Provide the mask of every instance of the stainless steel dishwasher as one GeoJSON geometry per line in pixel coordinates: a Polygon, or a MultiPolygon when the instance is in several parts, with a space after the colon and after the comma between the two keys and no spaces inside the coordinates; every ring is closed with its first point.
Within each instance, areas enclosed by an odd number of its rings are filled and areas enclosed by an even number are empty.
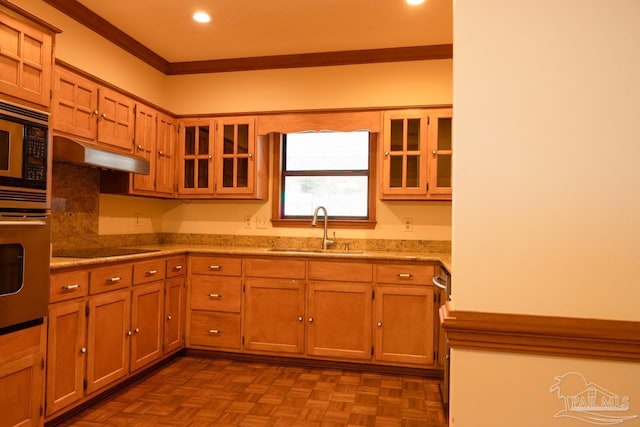
{"type": "MultiPolygon", "coordinates": [[[[444,350],[444,372],[442,396],[442,401],[446,408],[449,404],[449,394],[450,372],[450,350],[447,342],[445,339],[444,350]]],[[[446,299],[443,304],[451,300],[451,275],[444,267],[440,267],[440,274],[433,277],[433,284],[437,287],[445,291],[446,299]]]]}

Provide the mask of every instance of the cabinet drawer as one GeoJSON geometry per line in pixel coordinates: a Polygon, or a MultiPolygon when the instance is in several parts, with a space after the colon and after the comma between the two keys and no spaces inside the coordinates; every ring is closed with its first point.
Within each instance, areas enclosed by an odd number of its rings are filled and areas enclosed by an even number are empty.
{"type": "Polygon", "coordinates": [[[190,344],[201,346],[239,349],[241,340],[240,335],[240,314],[192,311],[191,315],[190,332],[190,344]]]}
{"type": "Polygon", "coordinates": [[[380,283],[416,284],[431,284],[435,269],[434,265],[422,265],[400,264],[386,264],[382,265],[376,265],[376,281],[380,283]]]}
{"type": "Polygon", "coordinates": [[[89,272],[85,270],[73,271],[52,274],[50,280],[50,303],[62,301],[85,296],[88,294],[89,282],[89,272]]]}
{"type": "Polygon", "coordinates": [[[134,285],[141,284],[164,279],[165,275],[165,259],[162,258],[136,262],[133,266],[133,281],[134,285]]]}
{"type": "Polygon", "coordinates": [[[245,262],[245,271],[246,276],[272,278],[305,279],[305,261],[289,259],[247,259],[245,262]]]}
{"type": "Polygon", "coordinates": [[[167,278],[184,276],[186,272],[186,258],[187,257],[183,256],[176,257],[170,258],[166,260],[166,276],[167,278]]]}
{"type": "Polygon", "coordinates": [[[241,278],[197,276],[191,277],[190,300],[190,307],[194,309],[240,313],[241,289],[241,278]]]}
{"type": "Polygon", "coordinates": [[[129,287],[132,283],[132,264],[124,264],[120,265],[113,265],[94,269],[90,271],[90,293],[93,294],[105,292],[129,287]]]}
{"type": "Polygon", "coordinates": [[[309,261],[309,279],[316,280],[348,281],[357,282],[372,282],[373,276],[373,268],[371,264],[365,263],[318,261],[309,261]]]}
{"type": "Polygon", "coordinates": [[[226,276],[241,276],[241,258],[233,258],[217,256],[192,256],[190,260],[191,264],[191,274],[200,274],[226,276]]]}

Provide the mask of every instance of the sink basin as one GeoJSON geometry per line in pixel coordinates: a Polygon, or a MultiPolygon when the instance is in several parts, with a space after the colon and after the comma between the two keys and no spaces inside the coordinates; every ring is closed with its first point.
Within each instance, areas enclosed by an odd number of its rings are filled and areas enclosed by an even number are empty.
{"type": "Polygon", "coordinates": [[[280,252],[303,253],[315,253],[338,254],[361,254],[363,251],[354,251],[334,250],[330,249],[326,250],[320,249],[298,248],[270,248],[266,250],[269,252],[280,252]]]}

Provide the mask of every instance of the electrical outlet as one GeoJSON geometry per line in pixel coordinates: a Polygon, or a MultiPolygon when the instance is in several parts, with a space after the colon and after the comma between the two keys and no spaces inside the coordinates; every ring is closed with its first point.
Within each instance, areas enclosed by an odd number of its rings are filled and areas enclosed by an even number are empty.
{"type": "Polygon", "coordinates": [[[134,227],[139,227],[141,226],[140,213],[136,212],[134,214],[134,227]]]}
{"type": "Polygon", "coordinates": [[[413,222],[412,218],[404,218],[403,221],[403,230],[406,232],[412,232],[413,228],[413,222]]]}
{"type": "Polygon", "coordinates": [[[251,216],[245,216],[244,219],[244,223],[243,227],[246,229],[248,229],[252,228],[252,220],[251,216]]]}
{"type": "Polygon", "coordinates": [[[256,227],[259,229],[265,229],[269,228],[270,222],[271,221],[267,218],[269,217],[257,217],[256,222],[256,227]]]}

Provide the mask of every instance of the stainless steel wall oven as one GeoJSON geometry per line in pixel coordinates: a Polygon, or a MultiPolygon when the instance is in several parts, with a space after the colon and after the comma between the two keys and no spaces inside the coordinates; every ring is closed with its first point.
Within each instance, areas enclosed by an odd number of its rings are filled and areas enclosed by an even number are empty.
{"type": "Polygon", "coordinates": [[[48,130],[49,117],[47,113],[0,101],[0,334],[39,322],[47,315],[49,288],[49,275],[51,228],[51,216],[48,210],[47,186],[49,180],[49,152],[50,140],[48,130]]]}

